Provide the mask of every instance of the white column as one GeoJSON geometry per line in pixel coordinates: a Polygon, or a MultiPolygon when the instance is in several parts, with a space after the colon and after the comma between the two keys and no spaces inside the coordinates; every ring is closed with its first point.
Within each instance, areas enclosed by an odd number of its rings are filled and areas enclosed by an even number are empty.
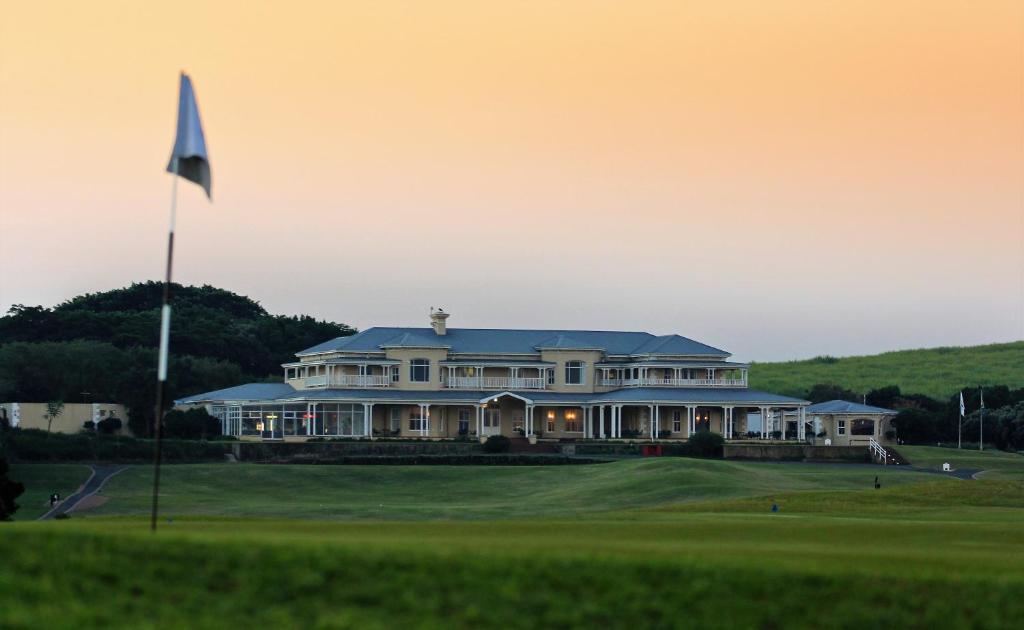
{"type": "Polygon", "coordinates": [[[524,433],[526,437],[530,437],[532,434],[532,417],[533,405],[526,405],[525,409],[524,426],[524,433]]]}
{"type": "Polygon", "coordinates": [[[482,407],[479,403],[475,405],[476,425],[476,430],[478,439],[482,434],[482,407]]]}
{"type": "Polygon", "coordinates": [[[787,422],[784,409],[780,410],[781,420],[781,437],[784,441],[786,438],[787,422]]]}
{"type": "Polygon", "coordinates": [[[599,432],[598,434],[601,439],[604,439],[605,437],[604,419],[605,405],[601,404],[598,409],[598,414],[599,432]]]}

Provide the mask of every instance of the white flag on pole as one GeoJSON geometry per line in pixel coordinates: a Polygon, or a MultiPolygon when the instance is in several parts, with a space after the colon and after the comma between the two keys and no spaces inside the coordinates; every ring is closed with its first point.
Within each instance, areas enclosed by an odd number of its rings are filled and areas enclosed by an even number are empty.
{"type": "Polygon", "coordinates": [[[167,171],[178,175],[203,187],[208,197],[211,198],[212,179],[205,140],[195,95],[190,78],[182,72],[180,82],[178,118],[175,144],[167,167],[167,171]]]}
{"type": "Polygon", "coordinates": [[[960,393],[960,397],[959,401],[960,405],[960,415],[961,417],[965,416],[965,404],[963,396],[962,391],[960,393]]]}

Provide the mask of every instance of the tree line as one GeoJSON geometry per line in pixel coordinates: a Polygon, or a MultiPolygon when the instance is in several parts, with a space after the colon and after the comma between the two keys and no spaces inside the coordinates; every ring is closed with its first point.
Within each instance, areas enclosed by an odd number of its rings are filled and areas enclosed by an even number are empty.
{"type": "MultiPolygon", "coordinates": [[[[137,436],[150,436],[154,416],[156,371],[162,284],[150,281],[124,288],[76,297],[52,308],[15,305],[0,320],[0,400],[24,402],[119,402],[129,407],[128,424],[137,436]]],[[[294,352],[335,337],[355,334],[354,327],[304,316],[271,315],[253,299],[210,286],[177,286],[173,285],[174,318],[172,323],[168,389],[170,400],[190,394],[233,386],[246,381],[281,381],[281,364],[295,359],[294,352]]]]}

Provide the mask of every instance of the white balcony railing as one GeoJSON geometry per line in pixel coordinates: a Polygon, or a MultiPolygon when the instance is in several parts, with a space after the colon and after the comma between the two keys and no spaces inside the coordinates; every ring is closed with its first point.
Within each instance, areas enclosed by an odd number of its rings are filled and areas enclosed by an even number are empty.
{"type": "Polygon", "coordinates": [[[657,386],[680,387],[746,387],[748,382],[744,379],[689,379],[655,378],[621,379],[613,378],[599,378],[598,385],[604,387],[636,387],[657,386]]]}
{"type": "MultiPolygon", "coordinates": [[[[335,374],[330,377],[330,387],[390,387],[390,381],[387,375],[339,375],[335,374]]],[[[328,378],[325,374],[320,376],[314,376],[305,378],[304,382],[306,388],[324,388],[328,387],[328,378]]]]}
{"type": "Polygon", "coordinates": [[[546,384],[544,378],[523,378],[501,377],[476,377],[453,377],[447,380],[447,387],[451,389],[544,389],[546,384]]]}
{"type": "Polygon", "coordinates": [[[333,375],[331,381],[332,386],[345,387],[389,387],[390,381],[388,375],[333,375]]]}

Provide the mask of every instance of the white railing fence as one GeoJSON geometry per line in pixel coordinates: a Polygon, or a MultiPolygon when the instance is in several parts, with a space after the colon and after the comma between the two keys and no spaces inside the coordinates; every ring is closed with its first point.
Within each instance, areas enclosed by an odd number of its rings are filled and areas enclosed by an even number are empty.
{"type": "Polygon", "coordinates": [[[871,438],[868,443],[869,450],[874,458],[880,459],[883,464],[887,466],[888,458],[888,454],[885,448],[880,445],[874,438],[871,438]]]}

